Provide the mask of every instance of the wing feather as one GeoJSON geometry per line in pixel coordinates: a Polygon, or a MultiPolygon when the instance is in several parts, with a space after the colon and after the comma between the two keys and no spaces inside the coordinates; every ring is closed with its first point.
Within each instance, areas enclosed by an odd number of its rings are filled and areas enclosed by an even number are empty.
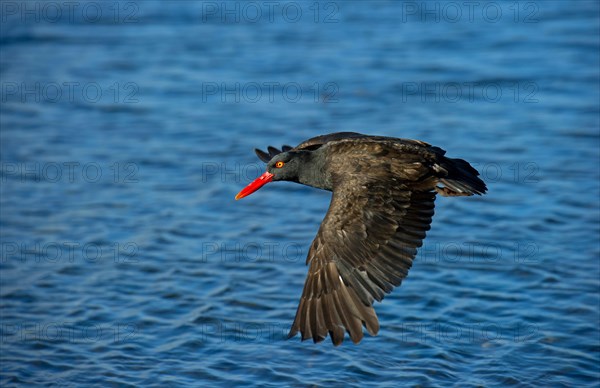
{"type": "MultiPolygon", "coordinates": [[[[435,180],[431,178],[429,165],[414,163],[414,155],[403,156],[402,161],[411,163],[411,173],[404,172],[400,178],[397,173],[399,160],[394,168],[382,159],[373,157],[372,149],[365,149],[363,153],[354,145],[350,152],[330,152],[331,155],[344,154],[344,160],[331,159],[329,167],[337,171],[346,171],[346,175],[335,175],[333,195],[328,212],[310,249],[307,260],[309,271],[293,325],[289,334],[289,338],[300,332],[303,340],[312,338],[316,342],[320,342],[329,334],[335,346],[343,342],[344,332],[348,333],[353,343],[358,343],[363,337],[362,327],[375,336],[380,328],[373,306],[375,300],[380,301],[403,281],[407,275],[417,251],[429,229],[434,210],[435,190],[435,180]],[[335,168],[335,163],[354,166],[354,170],[346,168],[335,168]]],[[[344,141],[329,144],[344,148],[344,141]]]]}

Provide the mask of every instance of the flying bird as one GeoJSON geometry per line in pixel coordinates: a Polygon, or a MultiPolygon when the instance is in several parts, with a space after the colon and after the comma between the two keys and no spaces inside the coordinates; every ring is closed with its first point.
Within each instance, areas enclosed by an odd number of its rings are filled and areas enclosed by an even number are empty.
{"type": "Polygon", "coordinates": [[[444,150],[421,141],[379,136],[372,136],[350,132],[340,132],[311,138],[294,147],[284,145],[281,150],[269,146],[266,152],[256,149],[257,157],[267,164],[266,172],[252,182],[235,196],[236,200],[249,195],[271,181],[290,181],[333,192],[328,211],[309,250],[306,263],[310,267],[288,339],[300,332],[303,341],[312,338],[315,343],[322,341],[329,335],[335,347],[342,343],[346,332],[354,343],[359,343],[363,337],[363,325],[371,336],[379,332],[379,323],[373,305],[400,284],[406,276],[431,224],[436,194],[444,196],[467,196],[484,194],[487,190],[477,171],[466,160],[446,158],[444,150]]]}

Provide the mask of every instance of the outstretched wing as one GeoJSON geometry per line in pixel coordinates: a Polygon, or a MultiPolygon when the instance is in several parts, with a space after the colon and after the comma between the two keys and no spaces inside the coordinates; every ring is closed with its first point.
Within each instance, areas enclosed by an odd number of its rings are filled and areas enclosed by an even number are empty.
{"type": "Polygon", "coordinates": [[[334,344],[340,345],[347,331],[354,343],[358,343],[363,337],[362,326],[373,336],[378,332],[379,324],[372,305],[375,300],[380,301],[407,276],[408,271],[430,225],[434,211],[435,185],[437,180],[431,167],[414,146],[408,145],[401,152],[394,146],[366,141],[352,142],[340,141],[328,145],[337,149],[329,153],[330,171],[344,171],[333,175],[333,194],[329,209],[311,246],[307,259],[309,270],[294,322],[290,331],[289,338],[300,332],[303,340],[311,338],[316,342],[323,341],[329,333],[334,344]],[[380,154],[393,153],[393,157],[380,158],[380,154]]]}

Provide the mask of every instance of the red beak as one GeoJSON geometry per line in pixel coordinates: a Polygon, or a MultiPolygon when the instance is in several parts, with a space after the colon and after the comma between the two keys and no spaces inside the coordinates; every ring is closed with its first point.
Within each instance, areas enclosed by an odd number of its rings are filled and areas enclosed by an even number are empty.
{"type": "Polygon", "coordinates": [[[264,172],[261,176],[257,178],[249,184],[236,195],[235,199],[238,200],[251,194],[259,189],[266,184],[272,181],[273,176],[274,175],[268,172],[264,172]]]}

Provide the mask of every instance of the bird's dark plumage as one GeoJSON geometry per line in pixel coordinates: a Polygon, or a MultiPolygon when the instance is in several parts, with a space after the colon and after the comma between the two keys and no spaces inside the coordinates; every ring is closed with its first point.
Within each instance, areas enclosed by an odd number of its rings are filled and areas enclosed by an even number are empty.
{"type": "Polygon", "coordinates": [[[303,340],[312,338],[316,343],[324,340],[329,333],[333,344],[340,345],[347,331],[354,344],[363,338],[363,325],[372,336],[378,333],[379,323],[372,305],[375,300],[380,301],[403,281],[431,224],[436,194],[447,196],[465,196],[485,193],[487,189],[476,170],[465,160],[446,158],[444,150],[419,141],[342,132],[312,138],[295,147],[283,146],[281,150],[269,146],[267,152],[256,150],[258,157],[268,164],[267,171],[270,180],[290,180],[333,191],[328,211],[310,248],[307,259],[309,270],[297,311],[289,336],[293,336],[300,332],[303,340]]]}

